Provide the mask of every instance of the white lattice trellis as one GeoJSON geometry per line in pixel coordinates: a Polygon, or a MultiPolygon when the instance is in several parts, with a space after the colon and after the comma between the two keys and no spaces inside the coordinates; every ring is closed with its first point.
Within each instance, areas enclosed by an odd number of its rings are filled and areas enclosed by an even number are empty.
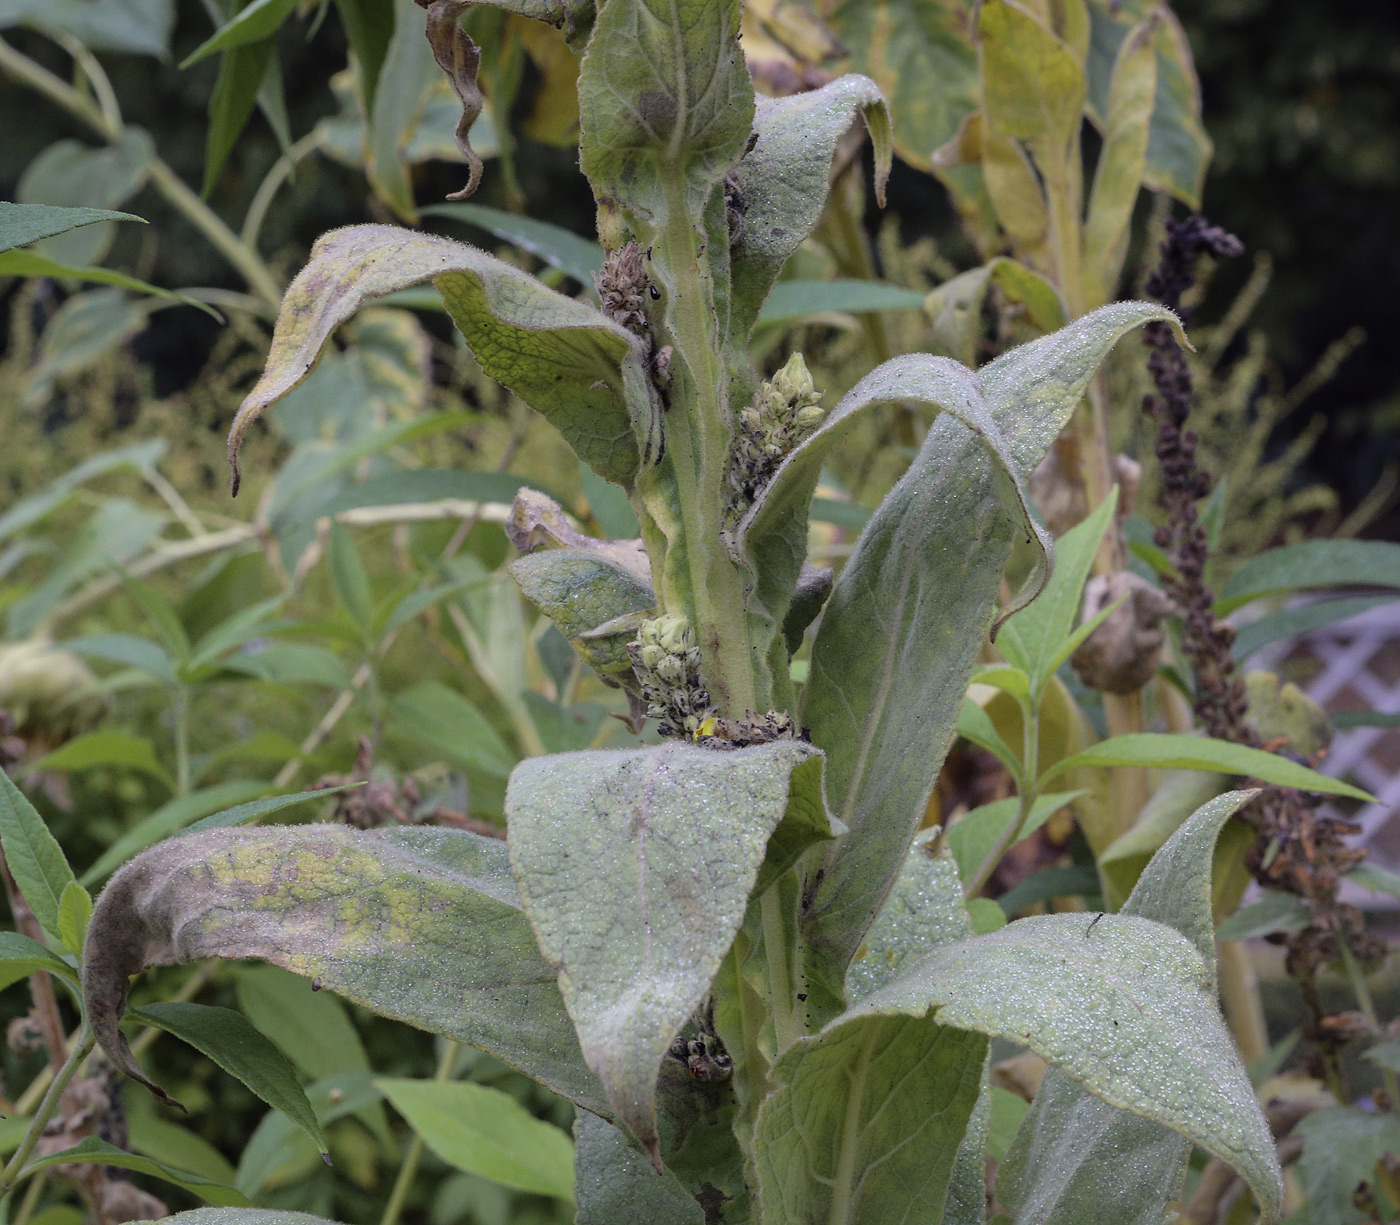
{"type": "MultiPolygon", "coordinates": [[[[1337,624],[1260,650],[1247,663],[1248,668],[1275,670],[1291,678],[1330,713],[1362,709],[1385,713],[1400,713],[1400,603],[1377,607],[1337,624]]],[[[1379,802],[1365,806],[1353,817],[1363,826],[1358,841],[1370,851],[1375,861],[1393,870],[1400,866],[1400,824],[1395,817],[1400,804],[1400,729],[1364,727],[1338,731],[1321,771],[1331,776],[1348,778],[1374,794],[1379,802]]],[[[1375,906],[1379,899],[1365,893],[1356,899],[1375,906]]]]}

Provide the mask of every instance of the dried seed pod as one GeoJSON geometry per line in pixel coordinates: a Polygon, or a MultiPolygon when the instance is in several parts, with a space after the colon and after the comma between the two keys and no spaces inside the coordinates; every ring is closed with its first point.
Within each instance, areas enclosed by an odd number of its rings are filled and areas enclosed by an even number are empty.
{"type": "Polygon", "coordinates": [[[1070,661],[1083,684],[1113,694],[1128,694],[1143,688],[1155,673],[1165,637],[1164,619],[1176,609],[1171,600],[1152,584],[1127,570],[1091,579],[1086,588],[1083,615],[1085,622],[1120,600],[1120,604],[1076,650],[1070,661]]]}

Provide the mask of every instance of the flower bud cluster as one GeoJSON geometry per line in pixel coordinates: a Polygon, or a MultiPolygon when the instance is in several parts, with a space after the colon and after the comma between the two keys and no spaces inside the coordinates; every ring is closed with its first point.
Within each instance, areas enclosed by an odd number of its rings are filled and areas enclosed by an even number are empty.
{"type": "Polygon", "coordinates": [[[703,684],[700,673],[700,652],[687,618],[681,614],[670,614],[648,620],[641,625],[637,638],[628,648],[633,664],[633,670],[647,704],[647,714],[658,721],[658,730],[663,737],[693,738],[701,725],[711,714],[710,697],[703,684]]]}
{"type": "Polygon", "coordinates": [[[648,325],[644,310],[645,297],[650,285],[645,271],[644,252],[637,242],[631,240],[617,249],[607,253],[602,270],[593,276],[604,314],[632,333],[645,338],[649,336],[648,325]]]}
{"type": "Polygon", "coordinates": [[[730,468],[731,520],[736,521],[750,506],[786,456],[817,429],[826,414],[820,406],[821,394],[815,388],[810,374],[801,355],[795,353],[770,381],[763,382],[752,403],[739,411],[730,468]]]}

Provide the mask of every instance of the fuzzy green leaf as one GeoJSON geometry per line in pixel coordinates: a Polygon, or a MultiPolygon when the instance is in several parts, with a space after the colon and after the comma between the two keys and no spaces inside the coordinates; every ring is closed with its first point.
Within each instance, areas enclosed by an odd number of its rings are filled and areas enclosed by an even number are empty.
{"type": "Polygon", "coordinates": [[[424,207],[418,211],[423,215],[461,221],[511,243],[553,267],[565,272],[590,293],[594,292],[593,276],[603,267],[604,252],[598,244],[558,225],[473,202],[452,202],[424,207]]]}
{"type": "MultiPolygon", "coordinates": [[[[832,161],[838,141],[859,115],[864,119],[876,149],[875,192],[882,203],[892,155],[889,111],[878,86],[866,76],[845,75],[819,89],[780,98],[757,100],[754,123],[757,142],[735,171],[744,220],[732,253],[734,312],[730,332],[739,343],[747,336],[763,307],[766,321],[787,317],[776,302],[765,303],[785,262],[815,227],[826,198],[832,161]]],[[[829,309],[850,310],[851,306],[813,306],[805,294],[793,304],[807,314],[829,309]]]]}
{"type": "Polygon", "coordinates": [[[624,1132],[592,1114],[577,1112],[574,1125],[575,1149],[575,1192],[578,1203],[575,1225],[703,1225],[704,1215],[700,1207],[668,1170],[659,1176],[645,1156],[631,1146],[624,1132]]]}
{"type": "MultiPolygon", "coordinates": [[[[781,1055],[771,1074],[780,1085],[760,1109],[755,1146],[765,1220],[847,1222],[940,1219],[961,1138],[980,1092],[986,1043],[981,1035],[946,1029],[930,1018],[864,1017],[848,1025],[833,1025],[816,1038],[803,1038],[781,1055]]],[[[918,846],[910,854],[870,933],[865,956],[852,965],[848,981],[851,995],[861,997],[896,977],[905,965],[937,947],[971,934],[957,873],[948,855],[933,859],[918,846]]]]}
{"type": "Polygon", "coordinates": [[[901,160],[927,171],[934,151],[952,138],[962,120],[978,106],[978,67],[968,7],[948,4],[929,5],[922,0],[842,0],[831,7],[828,20],[837,38],[850,51],[852,68],[871,76],[889,100],[893,118],[893,141],[901,160]]]}
{"type": "Polygon", "coordinates": [[[930,469],[947,459],[936,451],[952,447],[969,432],[992,460],[991,489],[1005,505],[998,508],[1010,534],[1011,523],[1040,545],[1040,564],[1030,583],[1037,586],[1049,571],[1049,535],[1035,522],[1010,445],[971,371],[948,359],[911,354],[888,361],[862,379],[823,420],[820,427],[785,460],[738,528],[739,543],[755,579],[756,591],[752,602],[755,650],[764,654],[781,624],[797,582],[806,538],[808,509],[826,457],[872,406],[896,401],[915,405],[955,420],[959,425],[933,431],[904,482],[918,487],[930,481],[930,469]]]}
{"type": "MultiPolygon", "coordinates": [[[[952,737],[970,675],[993,616],[999,583],[1015,534],[1003,493],[1006,483],[978,435],[946,414],[932,426],[916,461],[868,523],[827,604],[814,648],[800,719],[828,755],[827,797],[831,811],[851,829],[806,869],[813,898],[804,923],[812,985],[824,996],[817,1008],[835,1016],[847,966],[905,857],[952,737]]],[[[1073,412],[1099,363],[1122,334],[1154,318],[1176,322],[1170,313],[1147,303],[1122,303],[1100,309],[1051,335],[1012,350],[967,378],[970,396],[981,390],[986,410],[1004,442],[1007,468],[1025,481],[1073,412]]],[[[801,447],[786,464],[803,463],[801,447]]],[[[754,516],[770,514],[764,501],[754,516]]],[[[961,369],[946,361],[938,370],[961,369]]]]}
{"type": "Polygon", "coordinates": [[[533,278],[471,246],[378,224],[331,231],[315,243],[309,263],[287,289],[264,375],[241,406],[228,440],[237,484],[236,450],[245,429],[268,405],[282,398],[312,371],[330,334],[367,300],[432,278],[483,369],[548,418],[601,476],[629,486],[641,461],[637,435],[650,433],[654,397],[639,341],[590,306],[551,291],[533,278]]]}
{"type": "Polygon", "coordinates": [[[792,806],[820,808],[820,756],[802,742],[780,742],[725,752],[675,745],[651,749],[573,753],[525,760],[513,772],[506,797],[512,868],[545,959],[558,968],[559,985],[589,1066],[600,1076],[616,1113],[655,1159],[659,1148],[655,1093],[658,1070],[675,1034],[701,1003],[743,919],[771,835],[792,806]]]}
{"type": "Polygon", "coordinates": [[[780,1086],[760,1109],[755,1145],[763,1220],[855,1225],[863,1221],[940,1220],[959,1143],[979,1094],[986,1040],[982,1035],[940,1026],[930,1017],[865,1015],[829,1028],[817,1037],[801,1039],[780,1056],[771,1073],[780,1086]]]}
{"type": "Polygon", "coordinates": [[[343,826],[315,825],[264,829],[222,829],[177,838],[148,850],[117,873],[98,900],[89,930],[84,963],[84,991],[89,1016],[104,1050],[128,1074],[142,1077],[117,1029],[130,977],[148,965],[182,964],[211,957],[258,958],[280,966],[379,1013],[481,1047],[591,1111],[610,1114],[601,1086],[583,1064],[552,970],[541,958],[509,875],[504,843],[460,831],[425,828],[356,831],[343,826]]]}
{"type": "Polygon", "coordinates": [[[620,623],[609,633],[616,619],[653,609],[656,601],[651,586],[630,570],[615,563],[600,550],[563,548],[537,551],[510,564],[509,569],[527,599],[553,621],[581,658],[603,677],[615,681],[629,673],[632,665],[626,646],[636,638],[636,626],[620,623]]]}
{"type": "MultiPolygon", "coordinates": [[[[1084,1091],[1063,1070],[1052,1068],[1045,1074],[1032,1107],[1002,1167],[997,1194],[1017,1225],[1160,1225],[1169,1204],[1180,1192],[1191,1145],[1183,1136],[1139,1114],[1121,1110],[1084,1091]]],[[[1198,810],[1155,855],[1120,913],[1156,920],[1174,927],[1199,950],[1207,972],[1209,992],[1215,993],[1215,951],[1211,891],[1213,856],[1217,837],[1228,819],[1258,792],[1233,792],[1215,799],[1198,810]]],[[[1266,1207],[1278,1187],[1259,1165],[1250,1179],[1266,1207]]]]}
{"type": "Polygon", "coordinates": [[[1164,924],[1133,916],[1065,914],[1025,919],[995,932],[945,946],[907,967],[898,978],[857,1003],[834,1027],[860,1016],[929,1013],[940,1024],[1006,1038],[1031,1048],[1107,1103],[1175,1130],[1232,1165],[1246,1178],[1268,1215],[1276,1215],[1283,1193],[1271,1135],[1216,1004],[1213,974],[1193,943],[1164,924]]]}
{"type": "Polygon", "coordinates": [[[636,214],[637,221],[660,227],[676,209],[696,225],[714,185],[738,162],[751,132],[755,99],[738,40],[739,0],[613,0],[602,7],[579,77],[582,167],[598,197],[615,199],[636,214]]]}

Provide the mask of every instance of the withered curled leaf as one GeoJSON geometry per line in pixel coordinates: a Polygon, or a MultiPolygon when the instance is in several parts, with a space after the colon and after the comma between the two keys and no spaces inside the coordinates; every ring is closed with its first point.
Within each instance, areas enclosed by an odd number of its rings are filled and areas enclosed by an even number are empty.
{"type": "Polygon", "coordinates": [[[459,20],[468,7],[464,0],[433,0],[427,6],[427,36],[437,63],[446,75],[463,108],[463,112],[454,129],[455,140],[469,167],[469,178],[465,187],[446,198],[453,200],[465,199],[474,193],[480,182],[483,170],[482,160],[470,145],[469,134],[485,103],[477,78],[481,50],[461,28],[459,20]]]}

